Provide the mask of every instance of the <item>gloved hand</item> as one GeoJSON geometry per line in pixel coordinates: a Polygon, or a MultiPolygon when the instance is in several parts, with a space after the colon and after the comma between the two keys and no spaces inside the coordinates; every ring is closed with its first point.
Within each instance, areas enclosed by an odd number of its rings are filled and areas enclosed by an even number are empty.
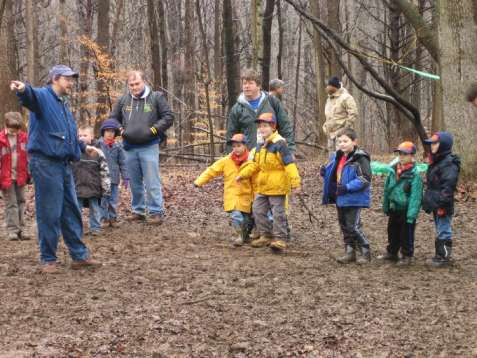
{"type": "Polygon", "coordinates": [[[325,176],[326,172],[326,167],[325,165],[321,165],[320,168],[320,176],[323,177],[325,176]]]}
{"type": "Polygon", "coordinates": [[[445,217],[446,215],[446,210],[443,208],[439,208],[437,211],[437,216],[440,217],[445,217]]]}
{"type": "Polygon", "coordinates": [[[151,133],[155,136],[159,136],[157,135],[159,134],[156,128],[155,127],[151,127],[150,129],[151,133]]]}
{"type": "Polygon", "coordinates": [[[127,190],[129,186],[129,180],[130,179],[126,178],[124,180],[123,178],[122,185],[125,190],[127,190]]]}
{"type": "Polygon", "coordinates": [[[339,184],[337,186],[337,190],[336,192],[337,196],[345,195],[348,191],[347,187],[345,186],[347,185],[339,184]]]}

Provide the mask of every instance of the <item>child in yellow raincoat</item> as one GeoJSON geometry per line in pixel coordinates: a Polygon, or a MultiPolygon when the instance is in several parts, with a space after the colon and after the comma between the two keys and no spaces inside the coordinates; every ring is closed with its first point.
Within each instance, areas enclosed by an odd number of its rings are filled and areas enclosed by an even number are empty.
{"type": "Polygon", "coordinates": [[[288,234],[287,229],[286,200],[292,189],[299,194],[301,190],[301,181],[293,154],[289,149],[285,139],[279,135],[276,129],[276,120],[273,113],[265,112],[256,119],[258,131],[265,141],[250,152],[250,159],[240,171],[237,181],[248,180],[257,174],[254,184],[254,190],[256,194],[253,204],[253,215],[256,227],[260,237],[251,242],[251,247],[262,247],[269,246],[274,251],[284,251],[287,246],[286,241],[288,234]],[[273,217],[273,222],[269,220],[268,214],[271,210],[273,217]]]}
{"type": "Polygon", "coordinates": [[[246,143],[246,139],[244,135],[240,133],[232,136],[228,144],[232,145],[232,153],[225,157],[220,159],[208,168],[195,180],[194,185],[200,187],[206,184],[215,177],[224,176],[224,209],[230,216],[232,225],[236,234],[232,240],[233,246],[242,246],[247,238],[251,228],[252,222],[250,214],[253,198],[252,184],[250,179],[239,182],[235,180],[238,175],[240,170],[248,159],[249,153],[246,143]]]}

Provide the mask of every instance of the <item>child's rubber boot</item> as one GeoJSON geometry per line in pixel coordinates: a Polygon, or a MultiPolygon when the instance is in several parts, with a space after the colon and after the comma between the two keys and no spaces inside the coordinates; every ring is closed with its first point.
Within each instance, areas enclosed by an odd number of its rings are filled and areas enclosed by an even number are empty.
{"type": "Polygon", "coordinates": [[[345,248],[345,254],[342,256],[337,258],[336,261],[339,263],[344,264],[348,264],[356,261],[356,255],[354,247],[350,245],[346,245],[345,248]]]}
{"type": "Polygon", "coordinates": [[[356,263],[360,265],[368,264],[371,260],[371,253],[369,247],[361,247],[359,251],[361,251],[356,259],[356,263]]]}
{"type": "Polygon", "coordinates": [[[243,246],[244,242],[243,236],[243,232],[241,228],[236,228],[235,231],[235,235],[232,239],[231,241],[233,245],[233,246],[238,247],[243,246]]]}
{"type": "Polygon", "coordinates": [[[280,239],[275,239],[271,241],[269,246],[272,250],[273,252],[278,253],[285,251],[287,247],[287,243],[284,240],[280,239]]]}
{"type": "Polygon", "coordinates": [[[431,265],[435,267],[443,267],[451,265],[452,245],[452,240],[435,240],[435,248],[436,254],[431,260],[431,265]]]}
{"type": "Polygon", "coordinates": [[[269,246],[272,240],[270,236],[265,235],[261,235],[258,239],[252,240],[251,245],[252,247],[256,248],[260,248],[264,247],[269,246]]]}

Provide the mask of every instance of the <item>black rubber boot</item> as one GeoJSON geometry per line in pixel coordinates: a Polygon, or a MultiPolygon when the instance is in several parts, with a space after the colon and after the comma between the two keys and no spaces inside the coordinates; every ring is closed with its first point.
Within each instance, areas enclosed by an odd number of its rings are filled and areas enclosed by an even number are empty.
{"type": "Polygon", "coordinates": [[[388,252],[384,253],[386,254],[380,255],[376,258],[381,261],[387,262],[391,262],[395,263],[398,262],[399,258],[397,254],[392,254],[388,252]]]}
{"type": "Polygon", "coordinates": [[[338,263],[345,264],[346,264],[357,261],[356,260],[356,255],[354,247],[350,245],[346,245],[345,248],[345,253],[343,256],[339,257],[336,259],[338,263]]]}
{"type": "Polygon", "coordinates": [[[432,266],[437,267],[442,267],[447,266],[451,263],[452,249],[452,241],[450,240],[436,240],[435,243],[435,247],[436,253],[434,257],[432,258],[431,262],[432,266]]]}
{"type": "Polygon", "coordinates": [[[360,247],[360,252],[356,260],[356,263],[359,264],[366,264],[370,262],[371,260],[371,255],[370,248],[368,247],[360,247]]]}

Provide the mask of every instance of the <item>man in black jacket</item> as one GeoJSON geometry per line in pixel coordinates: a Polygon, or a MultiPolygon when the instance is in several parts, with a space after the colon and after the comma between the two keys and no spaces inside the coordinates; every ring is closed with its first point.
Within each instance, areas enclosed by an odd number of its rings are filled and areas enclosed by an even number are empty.
{"type": "Polygon", "coordinates": [[[454,193],[456,189],[460,170],[460,158],[456,155],[452,154],[453,138],[451,134],[447,132],[438,132],[425,142],[431,145],[430,165],[427,174],[427,187],[423,199],[423,208],[426,213],[433,213],[437,234],[435,245],[436,253],[432,260],[432,265],[437,267],[449,264],[452,252],[452,229],[451,225],[454,212],[454,193]]]}
{"type": "Polygon", "coordinates": [[[164,214],[164,209],[159,170],[159,143],[165,136],[165,132],[173,124],[173,115],[165,98],[160,92],[155,92],[146,84],[143,71],[131,71],[127,78],[128,93],[120,98],[113,109],[111,117],[116,119],[122,126],[123,145],[126,153],[126,164],[129,175],[132,195],[132,220],[146,220],[146,212],[150,215],[149,222],[161,225],[164,214]]]}

